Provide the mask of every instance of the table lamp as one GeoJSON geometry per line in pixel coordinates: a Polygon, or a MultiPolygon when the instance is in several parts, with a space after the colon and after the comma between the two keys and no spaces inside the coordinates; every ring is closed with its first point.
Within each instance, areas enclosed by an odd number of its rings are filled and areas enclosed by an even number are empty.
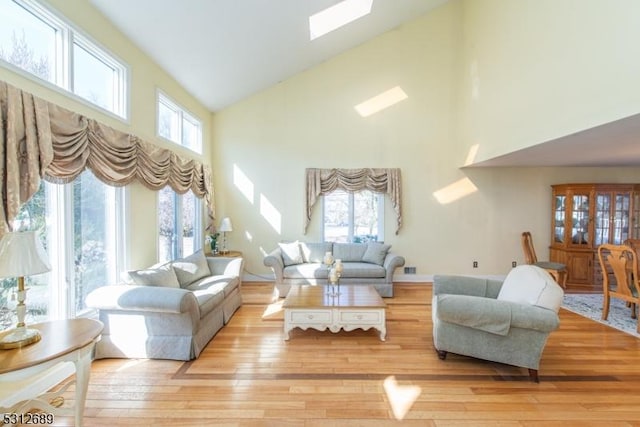
{"type": "Polygon", "coordinates": [[[217,230],[222,233],[222,245],[221,254],[225,254],[229,252],[227,248],[227,244],[226,233],[229,232],[233,231],[231,221],[229,217],[226,217],[222,219],[219,229],[217,230]]]}
{"type": "Polygon", "coordinates": [[[26,231],[24,232],[10,232],[5,234],[0,241],[0,278],[17,277],[18,285],[16,314],[18,321],[15,328],[0,333],[0,349],[6,349],[23,347],[41,340],[39,330],[28,328],[25,323],[26,307],[25,303],[26,291],[24,284],[24,276],[36,275],[50,271],[50,266],[48,262],[48,258],[40,240],[34,231],[26,231]]]}

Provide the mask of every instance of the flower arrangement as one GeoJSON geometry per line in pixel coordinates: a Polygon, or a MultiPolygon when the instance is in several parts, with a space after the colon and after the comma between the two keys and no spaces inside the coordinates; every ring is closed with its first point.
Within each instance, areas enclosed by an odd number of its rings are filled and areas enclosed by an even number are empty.
{"type": "Polygon", "coordinates": [[[207,234],[205,237],[205,244],[209,245],[213,254],[217,253],[217,240],[219,236],[219,232],[213,232],[215,233],[207,234]]]}

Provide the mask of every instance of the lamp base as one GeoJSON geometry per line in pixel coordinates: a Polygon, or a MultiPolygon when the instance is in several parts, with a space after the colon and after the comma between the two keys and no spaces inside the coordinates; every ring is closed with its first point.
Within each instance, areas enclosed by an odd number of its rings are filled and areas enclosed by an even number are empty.
{"type": "Polygon", "coordinates": [[[28,328],[24,326],[14,328],[0,333],[0,349],[10,349],[23,347],[40,341],[41,337],[40,332],[36,329],[28,328]]]}

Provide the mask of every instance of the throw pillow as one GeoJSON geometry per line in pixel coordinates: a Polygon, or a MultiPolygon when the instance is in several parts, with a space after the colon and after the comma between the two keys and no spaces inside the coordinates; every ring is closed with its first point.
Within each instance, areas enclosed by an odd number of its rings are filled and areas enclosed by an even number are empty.
{"type": "Polygon", "coordinates": [[[376,242],[368,243],[367,248],[362,258],[362,261],[365,262],[374,264],[383,265],[385,259],[388,252],[391,247],[391,245],[376,242]]]}
{"type": "Polygon", "coordinates": [[[179,288],[180,284],[176,275],[173,269],[170,265],[165,265],[160,267],[140,270],[135,270],[127,272],[128,276],[133,282],[134,285],[153,286],[179,288]]]}
{"type": "Polygon", "coordinates": [[[304,262],[302,253],[299,242],[295,241],[290,243],[278,243],[279,248],[280,247],[284,264],[286,266],[301,264],[304,262]]]}
{"type": "Polygon", "coordinates": [[[357,243],[334,243],[333,248],[333,255],[335,259],[340,259],[344,262],[361,262],[364,254],[367,248],[367,244],[357,243]]]}
{"type": "Polygon", "coordinates": [[[171,265],[175,271],[177,277],[181,287],[185,287],[198,280],[204,277],[211,275],[211,273],[203,251],[200,250],[187,257],[173,261],[171,265]]]}
{"type": "Polygon", "coordinates": [[[304,262],[313,263],[323,263],[325,252],[332,252],[333,242],[312,243],[308,243],[300,242],[300,247],[304,258],[304,262]]]}
{"type": "Polygon", "coordinates": [[[558,312],[563,299],[564,292],[547,271],[539,267],[532,265],[522,265],[511,270],[505,279],[497,298],[499,300],[510,301],[523,304],[535,305],[558,312]]]}

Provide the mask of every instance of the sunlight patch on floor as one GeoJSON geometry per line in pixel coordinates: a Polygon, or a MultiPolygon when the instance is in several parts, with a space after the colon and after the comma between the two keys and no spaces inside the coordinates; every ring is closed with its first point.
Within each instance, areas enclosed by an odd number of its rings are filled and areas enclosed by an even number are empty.
{"type": "Polygon", "coordinates": [[[275,302],[276,303],[269,304],[263,313],[262,317],[263,319],[272,316],[272,315],[281,313],[283,309],[282,310],[282,305],[284,301],[284,298],[283,300],[275,302]]]}
{"type": "Polygon", "coordinates": [[[403,386],[398,384],[394,376],[389,376],[383,381],[383,386],[394,416],[398,420],[403,420],[415,401],[421,393],[421,387],[414,385],[403,386]]]}

